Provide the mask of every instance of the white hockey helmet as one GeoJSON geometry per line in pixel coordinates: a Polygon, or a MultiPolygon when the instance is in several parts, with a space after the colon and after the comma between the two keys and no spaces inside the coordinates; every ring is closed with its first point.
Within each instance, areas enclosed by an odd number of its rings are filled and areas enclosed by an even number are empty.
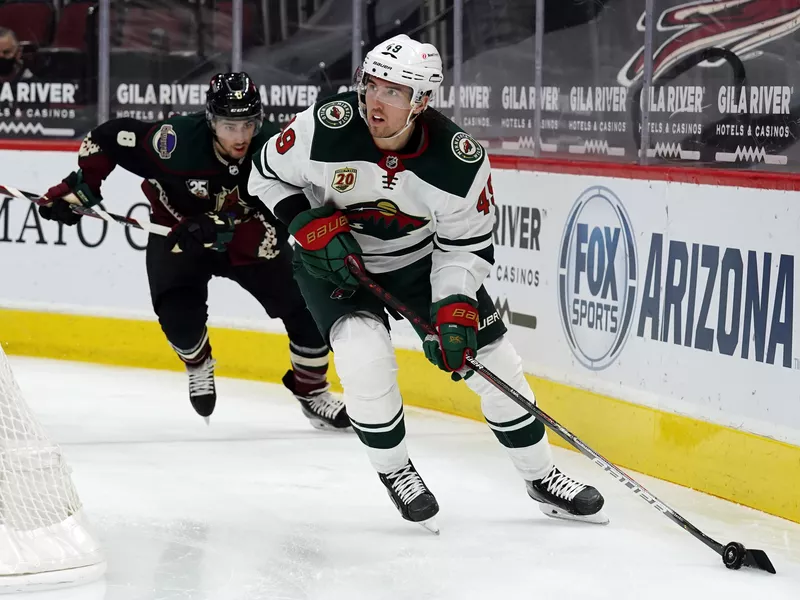
{"type": "MultiPolygon", "coordinates": [[[[414,109],[421,105],[424,98],[432,96],[443,82],[443,73],[441,56],[434,45],[413,40],[403,33],[385,41],[368,52],[360,69],[356,76],[360,111],[362,118],[366,119],[366,85],[368,77],[372,76],[409,87],[412,91],[410,103],[402,108],[414,109]]],[[[409,121],[413,118],[409,114],[409,121]]]]}

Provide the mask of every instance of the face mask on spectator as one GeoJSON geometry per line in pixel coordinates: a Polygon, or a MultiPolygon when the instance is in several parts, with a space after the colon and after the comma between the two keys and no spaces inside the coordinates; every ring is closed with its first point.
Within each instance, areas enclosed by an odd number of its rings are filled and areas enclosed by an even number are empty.
{"type": "Polygon", "coordinates": [[[14,68],[18,61],[17,61],[16,57],[7,58],[5,57],[0,57],[0,75],[7,75],[12,72],[14,68]]]}

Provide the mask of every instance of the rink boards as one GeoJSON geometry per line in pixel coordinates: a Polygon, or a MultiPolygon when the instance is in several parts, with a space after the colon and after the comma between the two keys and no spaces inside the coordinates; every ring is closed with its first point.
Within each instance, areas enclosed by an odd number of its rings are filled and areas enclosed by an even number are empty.
{"type": "MultiPolygon", "coordinates": [[[[795,263],[800,217],[794,179],[749,174],[713,179],[699,171],[648,171],[649,179],[632,179],[634,171],[590,169],[565,174],[569,167],[544,161],[497,159],[493,177],[497,215],[496,260],[486,284],[522,358],[541,406],[601,453],[618,464],[800,522],[800,501],[787,483],[800,481],[800,355],[794,347],[795,263]]],[[[144,234],[84,218],[79,230],[40,221],[30,205],[15,199],[0,206],[0,265],[5,279],[0,295],[0,336],[9,353],[170,369],[181,369],[151,314],[144,264],[144,234]]],[[[221,375],[278,381],[288,366],[288,350],[280,323],[265,319],[256,301],[227,281],[214,281],[211,288],[212,340],[221,375]]],[[[418,339],[402,324],[395,330],[405,402],[480,420],[478,400],[430,366],[418,350],[418,339]]],[[[11,185],[38,193],[76,167],[74,153],[0,151],[11,185]]],[[[106,209],[144,219],[147,213],[138,179],[120,171],[111,175],[104,189],[106,209]]]]}

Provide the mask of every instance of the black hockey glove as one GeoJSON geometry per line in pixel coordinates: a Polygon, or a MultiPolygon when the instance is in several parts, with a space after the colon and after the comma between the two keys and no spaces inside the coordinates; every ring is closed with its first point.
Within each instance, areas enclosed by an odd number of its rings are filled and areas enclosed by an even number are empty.
{"type": "Polygon", "coordinates": [[[176,248],[188,254],[199,255],[208,249],[221,252],[225,251],[234,234],[235,224],[233,215],[227,214],[207,213],[199,216],[185,218],[173,227],[166,240],[167,246],[173,252],[177,252],[176,248]]]}
{"type": "Polygon", "coordinates": [[[53,220],[64,224],[68,226],[72,226],[78,223],[83,216],[72,211],[71,204],[62,198],[58,198],[48,205],[40,205],[38,211],[41,217],[47,220],[53,220]]]}
{"type": "Polygon", "coordinates": [[[101,202],[102,197],[99,193],[95,194],[84,181],[81,169],[71,173],[60,183],[50,188],[43,197],[38,210],[41,217],[47,220],[57,221],[69,226],[75,225],[81,219],[81,215],[76,214],[71,210],[70,203],[63,198],[72,194],[83,206],[90,207],[101,202]]]}

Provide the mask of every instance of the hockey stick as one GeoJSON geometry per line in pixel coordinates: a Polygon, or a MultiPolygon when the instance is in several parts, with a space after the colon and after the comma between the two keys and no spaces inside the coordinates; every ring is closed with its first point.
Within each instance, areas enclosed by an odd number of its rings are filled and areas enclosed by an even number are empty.
{"type": "MultiPolygon", "coordinates": [[[[93,209],[84,206],[79,203],[70,203],[71,210],[75,213],[80,215],[104,220],[110,222],[115,222],[125,226],[162,236],[168,235],[170,231],[169,227],[148,222],[141,222],[133,218],[107,212],[98,206],[93,209]]],[[[28,200],[39,205],[43,204],[41,195],[24,191],[8,186],[0,185],[0,196],[5,196],[13,198],[28,200]]]]}
{"type": "MultiPolygon", "coordinates": [[[[563,439],[668,518],[720,555],[726,567],[730,569],[738,569],[745,566],[775,574],[775,568],[764,551],[755,549],[746,549],[741,543],[731,542],[724,546],[705,534],[630,477],[588,446],[581,440],[494,374],[473,357],[468,355],[466,361],[470,368],[496,388],[546,425],[563,439]]],[[[365,272],[356,258],[352,254],[346,258],[347,267],[358,279],[361,284],[390,307],[402,315],[412,323],[431,335],[438,335],[435,329],[401,301],[372,280],[365,272]]]]}

